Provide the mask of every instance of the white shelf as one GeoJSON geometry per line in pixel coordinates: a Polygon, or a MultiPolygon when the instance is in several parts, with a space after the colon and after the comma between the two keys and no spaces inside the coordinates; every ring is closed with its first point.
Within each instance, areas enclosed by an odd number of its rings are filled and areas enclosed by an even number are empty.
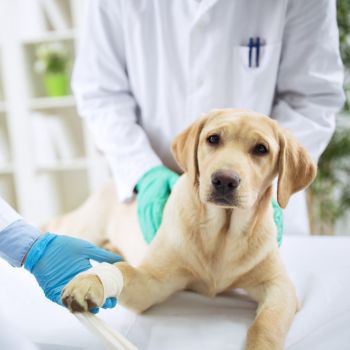
{"type": "Polygon", "coordinates": [[[39,44],[45,42],[60,41],[75,40],[76,38],[76,31],[74,30],[67,30],[63,31],[58,31],[46,32],[32,38],[26,38],[22,40],[22,44],[27,45],[34,45],[39,44]]]}
{"type": "Polygon", "coordinates": [[[7,174],[12,174],[14,170],[12,165],[10,164],[0,164],[0,175],[7,174]]]}
{"type": "Polygon", "coordinates": [[[58,161],[53,163],[47,164],[42,164],[38,165],[37,170],[39,172],[58,172],[67,171],[82,170],[86,168],[87,166],[87,160],[84,158],[80,158],[82,159],[78,159],[63,161],[58,161]]]}
{"type": "Polygon", "coordinates": [[[70,211],[80,205],[94,189],[99,188],[109,175],[105,162],[97,152],[84,121],[77,115],[76,104],[73,96],[46,97],[45,81],[42,76],[36,73],[34,68],[38,45],[58,42],[64,45],[71,60],[67,69],[69,75],[75,57],[78,38],[78,29],[81,22],[85,0],[61,0],[67,5],[69,30],[49,31],[56,26],[45,20],[44,26],[37,22],[26,30],[27,23],[23,23],[22,31],[19,30],[20,11],[23,7],[22,1],[4,1],[6,10],[0,13],[8,20],[4,21],[4,29],[7,33],[5,42],[1,43],[0,58],[0,126],[9,142],[9,158],[2,157],[2,165],[0,165],[0,194],[24,216],[33,223],[43,223],[49,219],[70,211]],[[39,32],[41,27],[48,31],[39,32]],[[43,123],[38,122],[41,118],[43,123]]]}
{"type": "Polygon", "coordinates": [[[7,109],[6,104],[4,101],[0,101],[0,113],[2,113],[6,112],[7,109]]]}
{"type": "Polygon", "coordinates": [[[37,110],[42,109],[53,109],[60,108],[75,107],[76,104],[73,96],[65,96],[61,97],[47,97],[33,98],[29,100],[29,108],[37,110]]]}

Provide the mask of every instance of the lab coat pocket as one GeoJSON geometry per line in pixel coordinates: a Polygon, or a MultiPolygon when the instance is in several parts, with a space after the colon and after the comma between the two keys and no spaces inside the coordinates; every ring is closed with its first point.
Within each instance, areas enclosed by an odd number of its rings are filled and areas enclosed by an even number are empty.
{"type": "Polygon", "coordinates": [[[280,60],[281,48],[281,42],[276,44],[264,45],[260,47],[259,60],[259,65],[256,64],[256,49],[252,49],[251,60],[251,68],[249,65],[249,47],[245,46],[238,46],[234,47],[233,58],[234,59],[233,72],[234,99],[237,106],[256,110],[262,113],[269,114],[271,110],[272,103],[276,86],[278,69],[280,60]]]}

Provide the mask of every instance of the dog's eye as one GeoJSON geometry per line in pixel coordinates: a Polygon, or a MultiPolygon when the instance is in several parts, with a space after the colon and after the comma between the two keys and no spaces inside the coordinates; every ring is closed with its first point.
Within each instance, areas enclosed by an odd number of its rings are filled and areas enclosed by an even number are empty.
{"type": "Polygon", "coordinates": [[[210,135],[207,139],[207,142],[212,145],[215,145],[219,144],[220,140],[220,136],[216,134],[212,134],[214,135],[210,135]]]}
{"type": "Polygon", "coordinates": [[[266,146],[262,144],[258,144],[254,147],[253,152],[256,155],[263,155],[268,153],[268,150],[266,146]]]}

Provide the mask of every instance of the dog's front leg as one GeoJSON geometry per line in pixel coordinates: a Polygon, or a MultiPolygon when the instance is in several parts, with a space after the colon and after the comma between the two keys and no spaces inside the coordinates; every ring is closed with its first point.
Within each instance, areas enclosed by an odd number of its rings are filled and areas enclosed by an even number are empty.
{"type": "Polygon", "coordinates": [[[246,350],[280,350],[284,349],[284,342],[292,321],[297,310],[298,304],[294,287],[286,275],[282,277],[254,287],[246,289],[252,298],[258,302],[258,306],[256,318],[250,328],[248,332],[246,350]]]}
{"type": "Polygon", "coordinates": [[[147,264],[143,264],[137,269],[126,263],[120,263],[116,265],[120,270],[124,278],[124,286],[120,294],[118,299],[122,305],[137,312],[142,312],[155,304],[162,302],[177,291],[184,289],[188,283],[189,277],[187,273],[177,268],[170,268],[170,266],[147,264]]]}
{"type": "Polygon", "coordinates": [[[188,282],[189,276],[187,272],[179,267],[178,263],[171,259],[171,255],[161,254],[165,258],[160,260],[159,255],[153,259],[147,259],[137,268],[132,267],[131,265],[125,262],[120,262],[113,265],[105,263],[92,268],[86,272],[74,278],[64,289],[62,296],[62,301],[71,311],[76,312],[86,311],[94,307],[101,307],[105,301],[107,297],[116,297],[121,304],[137,312],[141,312],[147,309],[153,305],[163,301],[172,294],[185,288],[188,282]]]}

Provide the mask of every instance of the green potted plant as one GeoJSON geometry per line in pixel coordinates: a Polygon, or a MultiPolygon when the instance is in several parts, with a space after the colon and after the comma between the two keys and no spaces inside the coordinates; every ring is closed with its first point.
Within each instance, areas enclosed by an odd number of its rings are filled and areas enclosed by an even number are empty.
{"type": "Polygon", "coordinates": [[[350,78],[350,0],[337,0],[337,12],[340,42],[340,49],[345,71],[344,89],[346,97],[346,101],[342,111],[337,117],[337,127],[329,145],[319,160],[318,169],[318,175],[308,192],[308,203],[311,232],[315,234],[330,235],[334,234],[337,221],[341,219],[349,213],[350,205],[350,105],[349,100],[350,78]]]}
{"type": "Polygon", "coordinates": [[[69,57],[65,47],[62,43],[56,42],[55,43],[41,44],[36,48],[36,52],[35,70],[43,75],[43,80],[47,95],[51,97],[64,96],[69,94],[69,82],[68,69],[69,57]]]}

